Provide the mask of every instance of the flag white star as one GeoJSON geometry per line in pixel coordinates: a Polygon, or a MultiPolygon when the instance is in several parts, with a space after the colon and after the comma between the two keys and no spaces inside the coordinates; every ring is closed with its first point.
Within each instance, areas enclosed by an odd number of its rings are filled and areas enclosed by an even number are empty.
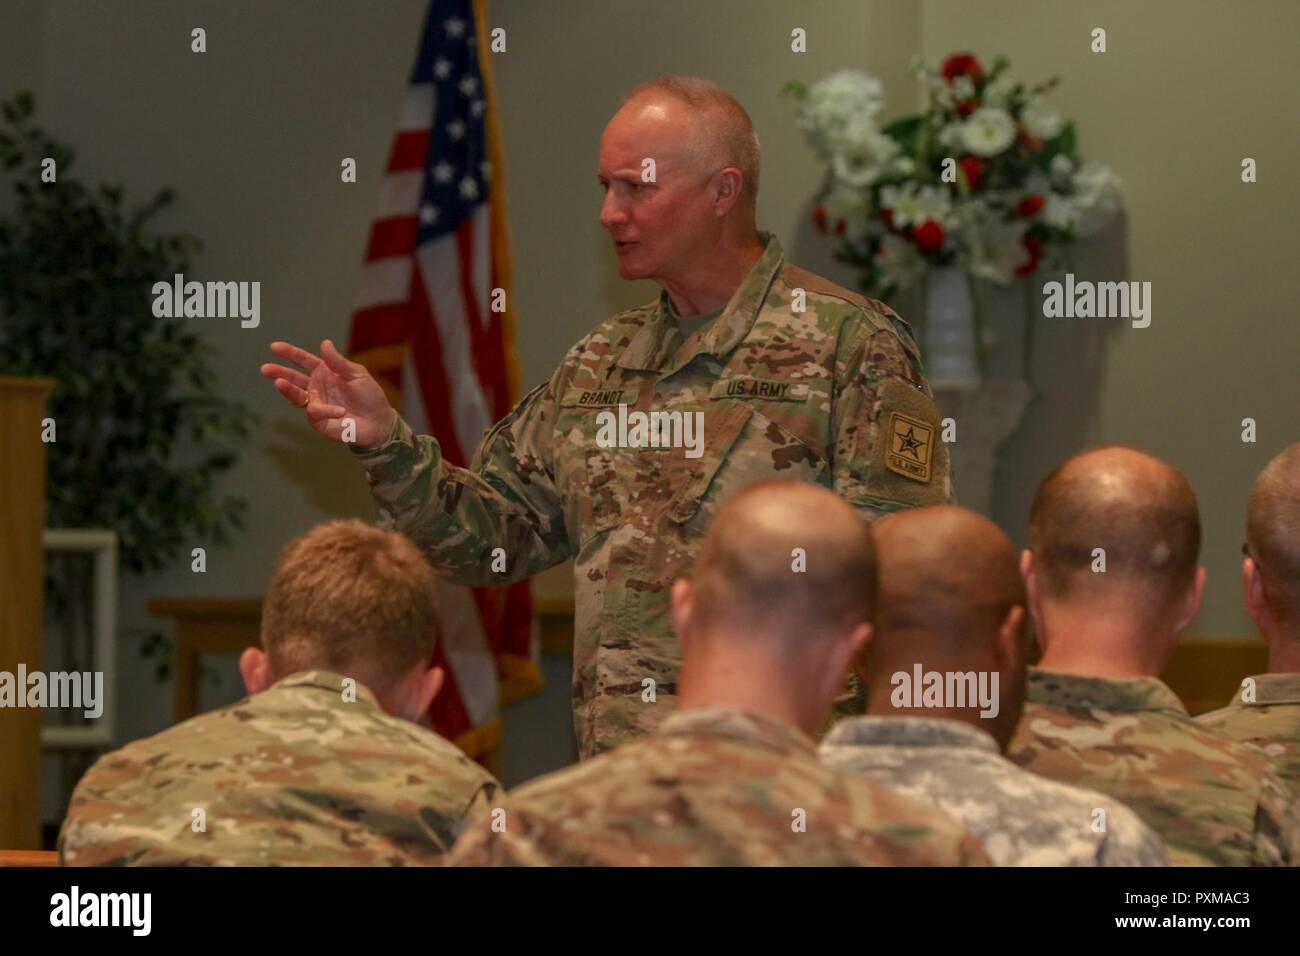
{"type": "Polygon", "coordinates": [[[452,64],[444,57],[439,57],[435,62],[433,67],[435,76],[439,79],[446,79],[451,71],[452,64]]]}
{"type": "Polygon", "coordinates": [[[478,189],[477,184],[472,177],[466,176],[461,181],[459,189],[462,198],[469,199],[475,199],[478,195],[478,189]]]}
{"type": "Polygon", "coordinates": [[[463,96],[470,96],[474,94],[477,86],[477,79],[473,76],[464,76],[459,83],[459,88],[463,96]]]}
{"type": "Polygon", "coordinates": [[[448,124],[448,131],[450,136],[453,141],[457,141],[463,138],[465,134],[465,125],[463,121],[458,119],[453,121],[448,124]]]}
{"type": "Polygon", "coordinates": [[[459,18],[452,18],[444,22],[444,27],[448,35],[452,37],[459,37],[463,35],[465,28],[465,21],[459,18]]]}
{"type": "Polygon", "coordinates": [[[437,208],[430,204],[424,204],[420,210],[420,220],[423,225],[431,225],[436,223],[438,218],[438,212],[437,208]]]}
{"type": "Polygon", "coordinates": [[[485,107],[485,101],[480,99],[471,104],[470,110],[472,115],[476,118],[481,115],[485,107]]]}
{"type": "Polygon", "coordinates": [[[433,171],[436,181],[443,184],[450,182],[454,174],[454,167],[449,163],[444,160],[439,162],[433,169],[433,171]]]}
{"type": "Polygon", "coordinates": [[[480,163],[480,174],[485,181],[490,181],[491,175],[491,165],[489,161],[485,160],[480,163]]]}

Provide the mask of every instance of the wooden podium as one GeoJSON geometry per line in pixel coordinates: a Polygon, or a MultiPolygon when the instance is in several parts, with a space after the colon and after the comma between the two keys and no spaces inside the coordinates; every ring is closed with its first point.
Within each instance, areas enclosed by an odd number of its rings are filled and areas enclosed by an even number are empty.
{"type": "MultiPolygon", "coordinates": [[[[43,552],[45,449],[40,435],[46,395],[55,383],[49,379],[0,377],[0,610],[0,671],[17,677],[18,665],[23,662],[29,671],[41,669],[41,640],[43,621],[43,552]]],[[[41,709],[0,706],[0,848],[33,851],[41,847],[39,784],[41,709]]]]}

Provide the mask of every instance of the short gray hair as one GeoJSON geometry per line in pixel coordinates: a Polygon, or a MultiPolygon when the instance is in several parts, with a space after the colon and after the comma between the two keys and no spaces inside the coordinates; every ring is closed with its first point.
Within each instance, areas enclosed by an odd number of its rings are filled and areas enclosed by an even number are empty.
{"type": "Polygon", "coordinates": [[[696,113],[700,135],[692,146],[697,163],[703,168],[715,163],[739,168],[743,176],[742,197],[749,210],[755,211],[761,165],[761,147],[749,115],[735,98],[715,83],[697,76],[671,75],[643,83],[633,88],[624,98],[624,104],[643,94],[662,94],[671,96],[685,103],[696,113]]]}

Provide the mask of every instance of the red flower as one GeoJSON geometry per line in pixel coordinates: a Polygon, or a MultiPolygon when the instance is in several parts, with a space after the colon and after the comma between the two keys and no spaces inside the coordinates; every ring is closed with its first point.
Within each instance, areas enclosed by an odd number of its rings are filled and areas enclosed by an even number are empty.
{"type": "Polygon", "coordinates": [[[942,75],[950,84],[956,77],[964,75],[969,76],[975,81],[982,77],[983,73],[981,65],[974,55],[967,53],[952,54],[942,62],[942,75]]]}
{"type": "Polygon", "coordinates": [[[879,215],[880,220],[889,228],[893,229],[893,211],[889,208],[883,208],[879,215]]]}
{"type": "Polygon", "coordinates": [[[965,119],[978,107],[978,102],[974,99],[962,101],[955,106],[959,117],[965,119]]]}
{"type": "Polygon", "coordinates": [[[971,189],[977,189],[981,186],[984,176],[984,170],[983,163],[977,158],[973,156],[965,156],[959,160],[959,165],[971,189]]]}
{"type": "Polygon", "coordinates": [[[818,204],[813,211],[813,220],[819,232],[825,234],[827,226],[827,216],[826,211],[823,205],[818,204]]]}
{"type": "Polygon", "coordinates": [[[1021,147],[1020,151],[1021,155],[1028,155],[1028,153],[1040,150],[1043,145],[1042,141],[1022,131],[1020,139],[1021,147]]]}
{"type": "Polygon", "coordinates": [[[1033,236],[1027,235],[1022,238],[1022,243],[1030,258],[1015,269],[1015,275],[1025,276],[1035,272],[1042,258],[1043,244],[1041,240],[1033,236]]]}
{"type": "Polygon", "coordinates": [[[943,228],[933,220],[926,220],[922,225],[912,228],[912,236],[918,247],[923,251],[937,251],[942,247],[946,237],[943,228]]]}
{"type": "Polygon", "coordinates": [[[1042,209],[1045,203],[1043,196],[1039,194],[1031,194],[1022,199],[1017,206],[1017,214],[1023,218],[1030,219],[1037,215],[1042,209]]]}

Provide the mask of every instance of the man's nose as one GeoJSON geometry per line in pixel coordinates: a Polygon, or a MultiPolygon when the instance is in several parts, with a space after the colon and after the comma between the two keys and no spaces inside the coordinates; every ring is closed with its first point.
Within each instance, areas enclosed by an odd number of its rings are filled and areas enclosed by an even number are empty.
{"type": "Polygon", "coordinates": [[[603,201],[599,218],[601,225],[607,228],[626,222],[628,218],[621,208],[613,189],[609,189],[606,193],[603,201]]]}

